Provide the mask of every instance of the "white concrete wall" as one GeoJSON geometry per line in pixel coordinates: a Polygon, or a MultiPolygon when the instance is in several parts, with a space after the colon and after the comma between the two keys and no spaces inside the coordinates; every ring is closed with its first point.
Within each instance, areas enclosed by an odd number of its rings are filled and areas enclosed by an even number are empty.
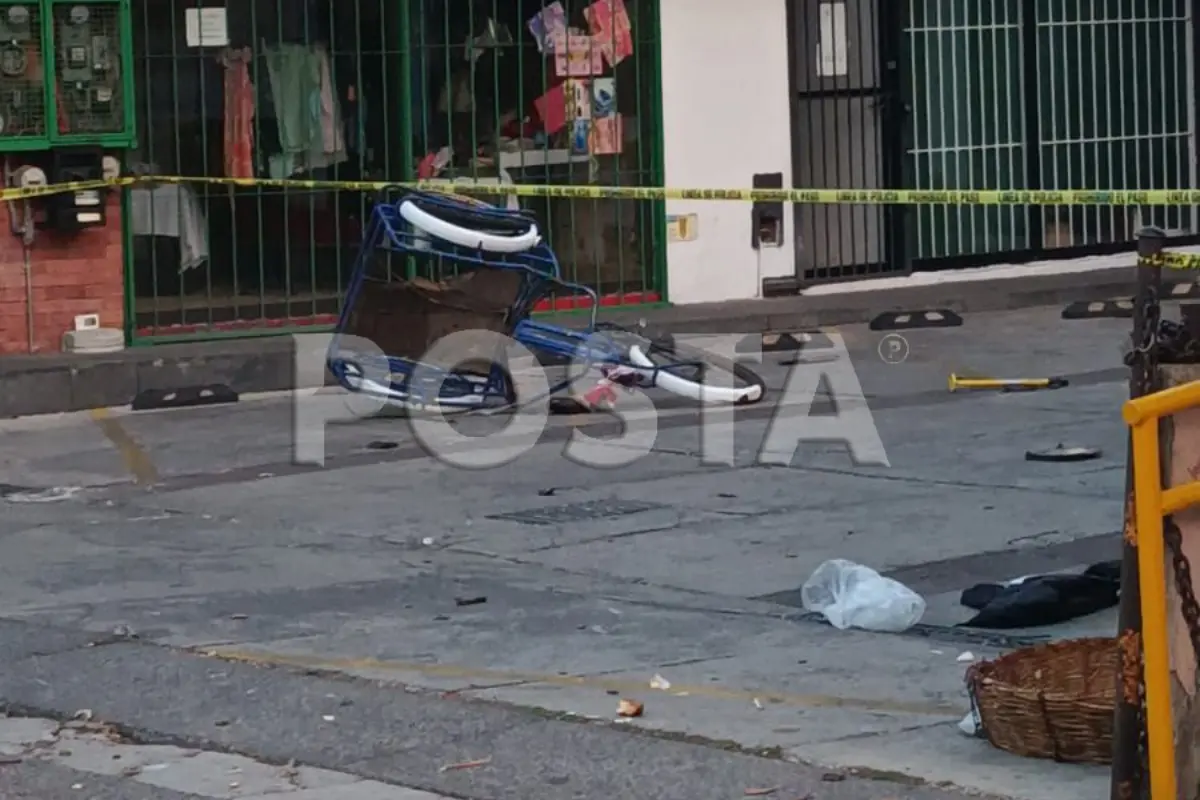
{"type": "MultiPolygon", "coordinates": [[[[785,0],[660,0],[661,8],[665,186],[685,188],[748,188],[754,174],[782,172],[785,186],[792,186],[787,27],[785,0]]],[[[668,243],[668,297],[677,304],[752,298],[760,295],[761,278],[791,275],[795,270],[794,221],[791,208],[785,209],[785,246],[760,251],[751,248],[751,209],[749,203],[702,201],[668,201],[667,214],[697,214],[698,235],[695,241],[668,243]]]]}

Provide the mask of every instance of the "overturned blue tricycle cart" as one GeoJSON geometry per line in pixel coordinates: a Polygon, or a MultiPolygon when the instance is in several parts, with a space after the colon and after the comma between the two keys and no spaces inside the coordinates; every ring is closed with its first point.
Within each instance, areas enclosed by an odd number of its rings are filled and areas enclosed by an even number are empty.
{"type": "Polygon", "coordinates": [[[328,356],[328,367],[341,386],[399,406],[494,411],[547,401],[551,396],[569,393],[578,381],[589,378],[661,389],[705,404],[744,405],[762,401],[766,388],[761,376],[735,359],[680,345],[670,338],[650,338],[635,330],[597,321],[598,298],[594,289],[562,280],[558,257],[542,238],[536,218],[527,211],[502,209],[471,198],[435,192],[412,192],[395,202],[379,202],[372,211],[328,356]],[[545,362],[569,362],[567,377],[527,397],[507,364],[515,342],[545,362]],[[587,326],[575,329],[530,319],[537,301],[555,291],[589,296],[591,305],[587,326]]]}

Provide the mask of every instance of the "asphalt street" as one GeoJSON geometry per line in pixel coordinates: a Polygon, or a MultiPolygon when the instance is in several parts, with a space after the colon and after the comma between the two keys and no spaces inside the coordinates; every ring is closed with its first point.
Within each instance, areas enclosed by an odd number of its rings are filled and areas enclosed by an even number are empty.
{"type": "Polygon", "coordinates": [[[310,768],[337,784],[273,788],[292,799],[457,797],[478,800],[594,798],[933,798],[980,794],[1033,800],[1093,798],[1107,791],[1106,770],[1017,759],[963,734],[957,724],[970,709],[962,683],[966,663],[1039,639],[1112,633],[1116,617],[1108,611],[1061,626],[991,634],[953,627],[971,615],[957,600],[968,585],[1117,558],[1124,472],[1122,343],[1128,320],[1062,321],[1056,308],[969,317],[961,328],[903,331],[903,348],[864,328],[842,329],[849,354],[836,363],[791,365],[788,353],[762,355],[770,395],[759,407],[703,417],[692,403],[652,393],[658,414],[636,414],[624,428],[605,416],[553,417],[537,445],[488,470],[448,464],[521,444],[501,419],[461,418],[447,457],[430,456],[430,438],[396,414],[328,426],[323,466],[295,464],[296,416],[292,397],[245,398],[235,405],[166,412],[105,411],[0,422],[0,706],[15,718],[0,721],[0,798],[262,797],[222,766],[184,770],[185,755],[145,755],[136,771],[100,767],[135,755],[76,758],[61,737],[81,734],[63,721],[103,726],[104,748],[165,747],[247,761],[237,770],[310,768]],[[850,559],[895,577],[926,598],[923,624],[901,635],[834,630],[800,609],[798,587],[829,558],[850,559]],[[860,410],[844,380],[851,364],[887,456],[885,465],[834,442],[793,442],[808,419],[806,392],[822,369],[836,398],[816,398],[813,415],[860,410]],[[1066,376],[1067,389],[1015,394],[946,391],[948,374],[1005,377],[1066,376]],[[1027,462],[1024,453],[1061,443],[1101,449],[1097,460],[1068,464],[1027,462]],[[637,719],[615,716],[622,699],[645,704],[637,719]]]}

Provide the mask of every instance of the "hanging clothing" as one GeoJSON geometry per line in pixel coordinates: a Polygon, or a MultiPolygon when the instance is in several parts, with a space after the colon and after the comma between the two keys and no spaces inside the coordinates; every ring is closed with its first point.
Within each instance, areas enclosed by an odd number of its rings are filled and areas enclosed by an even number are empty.
{"type": "Polygon", "coordinates": [[[297,173],[331,166],[348,160],[338,99],[332,83],[329,57],[324,47],[293,44],[267,46],[265,55],[279,134],[281,152],[269,158],[269,172],[272,178],[288,178],[297,173]]]}
{"type": "Polygon", "coordinates": [[[224,132],[223,136],[225,176],[232,178],[251,178],[255,177],[253,124],[255,112],[255,91],[250,75],[249,65],[253,55],[249,48],[224,50],[219,60],[224,67],[224,132]]]}
{"type": "Polygon", "coordinates": [[[135,236],[157,236],[177,239],[179,243],[180,261],[180,273],[199,266],[209,259],[209,235],[207,222],[201,202],[192,187],[185,185],[132,186],[130,193],[131,234],[135,236]]]}
{"type": "Polygon", "coordinates": [[[320,84],[319,92],[322,151],[325,155],[335,156],[340,153],[345,155],[346,147],[338,104],[336,88],[333,82],[329,58],[322,47],[317,53],[320,84]]]}

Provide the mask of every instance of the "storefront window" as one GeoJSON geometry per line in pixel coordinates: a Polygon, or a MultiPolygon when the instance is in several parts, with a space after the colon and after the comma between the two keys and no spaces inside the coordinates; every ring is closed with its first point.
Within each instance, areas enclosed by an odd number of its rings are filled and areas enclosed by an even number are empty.
{"type": "MultiPolygon", "coordinates": [[[[661,170],[654,121],[657,115],[657,3],[653,0],[609,0],[551,3],[535,0],[252,0],[222,5],[210,0],[141,0],[134,4],[134,56],[139,144],[126,169],[138,174],[194,177],[208,180],[140,185],[128,191],[136,328],[145,337],[333,320],[372,204],[396,198],[398,191],[235,185],[215,179],[360,182],[398,182],[423,177],[496,184],[654,185],[661,170]]],[[[613,201],[520,199],[539,213],[569,276],[604,292],[631,293],[657,289],[651,203],[613,201]]]]}

